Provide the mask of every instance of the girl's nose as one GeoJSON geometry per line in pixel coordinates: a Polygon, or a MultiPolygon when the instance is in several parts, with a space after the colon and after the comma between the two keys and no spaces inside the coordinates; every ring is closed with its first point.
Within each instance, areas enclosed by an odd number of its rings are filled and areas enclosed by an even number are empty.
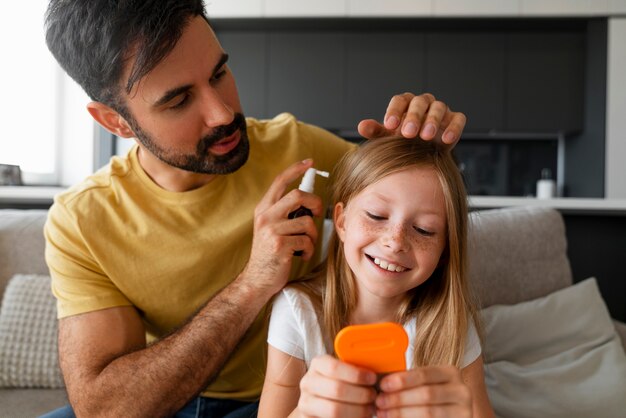
{"type": "Polygon", "coordinates": [[[407,250],[409,245],[408,242],[408,236],[405,225],[395,225],[387,230],[383,238],[383,244],[387,247],[394,252],[399,252],[407,250]]]}

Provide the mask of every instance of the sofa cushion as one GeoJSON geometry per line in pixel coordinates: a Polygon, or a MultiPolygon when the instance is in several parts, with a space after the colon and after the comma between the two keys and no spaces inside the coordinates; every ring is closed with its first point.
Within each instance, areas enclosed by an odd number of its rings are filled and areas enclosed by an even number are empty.
{"type": "Polygon", "coordinates": [[[56,302],[50,290],[50,280],[49,276],[33,275],[16,275],[10,280],[5,292],[0,310],[0,387],[41,388],[60,388],[64,386],[58,364],[56,302]]]}
{"type": "Polygon", "coordinates": [[[510,306],[496,305],[482,311],[485,330],[484,356],[486,381],[490,398],[497,415],[512,418],[539,417],[566,417],[570,418],[600,416],[606,418],[623,417],[626,410],[626,356],[596,282],[593,278],[534,300],[510,306]]]}
{"type": "Polygon", "coordinates": [[[523,207],[471,212],[470,217],[468,247],[469,273],[470,282],[474,291],[478,296],[481,307],[487,307],[496,304],[513,304],[537,298],[572,284],[572,275],[567,253],[567,243],[563,219],[559,212],[551,208],[531,207],[523,207]]]}

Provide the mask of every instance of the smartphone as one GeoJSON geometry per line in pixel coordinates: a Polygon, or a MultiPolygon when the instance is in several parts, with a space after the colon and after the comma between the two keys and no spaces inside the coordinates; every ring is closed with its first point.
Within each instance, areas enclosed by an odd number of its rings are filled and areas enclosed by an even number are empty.
{"type": "Polygon", "coordinates": [[[347,326],[338,333],[334,342],[335,351],[340,360],[358,366],[366,368],[380,374],[406,370],[405,352],[408,346],[408,337],[404,329],[400,324],[391,322],[347,326]]]}

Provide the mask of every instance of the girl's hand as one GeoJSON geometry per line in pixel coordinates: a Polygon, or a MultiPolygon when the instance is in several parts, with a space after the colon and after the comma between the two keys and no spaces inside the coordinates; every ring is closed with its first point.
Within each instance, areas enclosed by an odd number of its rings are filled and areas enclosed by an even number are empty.
{"type": "Polygon", "coordinates": [[[472,417],[472,396],[470,388],[464,383],[459,369],[452,366],[428,366],[401,372],[393,373],[386,376],[380,382],[381,392],[376,399],[377,413],[377,418],[422,417],[441,417],[468,418],[472,417]]]}
{"type": "Polygon", "coordinates": [[[373,372],[353,366],[336,359],[329,355],[325,355],[315,358],[312,362],[310,368],[300,382],[300,396],[297,409],[301,417],[321,417],[325,418],[364,417],[371,418],[375,411],[374,402],[376,395],[373,385],[376,381],[376,376],[373,372]]]}

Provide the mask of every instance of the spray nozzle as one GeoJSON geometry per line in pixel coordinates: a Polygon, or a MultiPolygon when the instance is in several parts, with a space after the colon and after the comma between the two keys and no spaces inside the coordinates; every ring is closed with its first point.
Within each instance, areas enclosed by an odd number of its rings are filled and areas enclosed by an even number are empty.
{"type": "Polygon", "coordinates": [[[315,180],[315,176],[318,175],[325,177],[329,177],[329,172],[318,170],[314,168],[309,168],[305,173],[299,186],[300,191],[301,190],[309,193],[313,193],[314,189],[315,180]]]}
{"type": "Polygon", "coordinates": [[[541,179],[544,180],[548,180],[552,179],[552,171],[549,169],[551,168],[543,168],[541,171],[541,179]]]}

